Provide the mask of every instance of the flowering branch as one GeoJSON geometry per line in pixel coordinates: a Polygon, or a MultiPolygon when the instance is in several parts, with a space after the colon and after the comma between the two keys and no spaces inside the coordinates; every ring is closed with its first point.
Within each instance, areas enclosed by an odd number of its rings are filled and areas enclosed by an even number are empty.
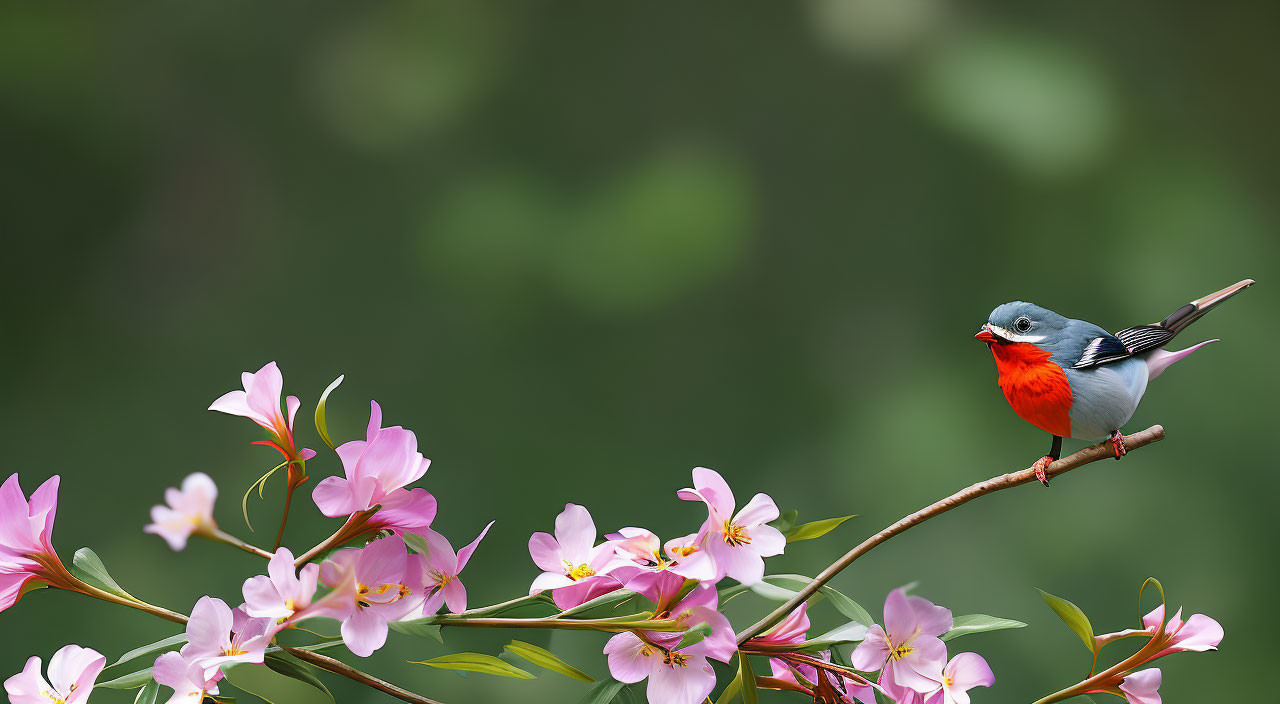
{"type": "Polygon", "coordinates": [[[344,676],[390,695],[411,704],[441,704],[441,702],[419,695],[387,682],[355,668],[349,666],[334,658],[317,653],[301,648],[282,646],[282,649],[297,658],[327,671],[344,676]]]}
{"type": "MultiPolygon", "coordinates": [[[[903,518],[859,544],[827,568],[793,597],[738,635],[737,642],[741,644],[771,628],[809,599],[838,574],[871,549],[893,537],[921,523],[979,497],[1001,490],[1015,487],[1038,480],[1034,468],[1027,469],[1002,475],[976,483],[903,518]]],[[[1116,456],[1108,441],[1101,444],[1088,447],[1054,462],[1044,471],[1051,478],[1099,460],[1116,456]]],[[[1161,425],[1156,425],[1124,438],[1127,450],[1133,450],[1164,439],[1166,433],[1161,425]]]]}

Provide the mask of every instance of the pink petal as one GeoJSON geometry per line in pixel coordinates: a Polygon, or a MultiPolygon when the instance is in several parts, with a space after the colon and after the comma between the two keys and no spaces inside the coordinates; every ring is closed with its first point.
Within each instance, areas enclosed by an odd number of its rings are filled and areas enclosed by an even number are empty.
{"type": "Polygon", "coordinates": [[[920,635],[911,642],[912,651],[900,660],[891,661],[890,666],[893,670],[894,679],[899,684],[922,693],[930,693],[939,687],[940,676],[946,663],[947,655],[945,646],[941,640],[933,636],[920,635]]]}
{"type": "Polygon", "coordinates": [[[740,512],[734,517],[733,522],[739,525],[749,527],[767,523],[777,519],[780,514],[775,502],[768,495],[758,492],[740,512]]]}
{"type": "Polygon", "coordinates": [[[144,532],[161,536],[174,551],[182,551],[185,547],[190,536],[194,532],[195,526],[189,521],[185,515],[164,506],[153,506],[151,511],[152,523],[144,527],[144,532]]]}
{"type": "Polygon", "coordinates": [[[778,529],[766,524],[761,524],[747,529],[747,534],[751,541],[750,546],[755,553],[763,557],[775,556],[783,553],[786,545],[786,538],[778,529]]]}
{"type": "Polygon", "coordinates": [[[467,594],[463,584],[459,579],[454,578],[440,590],[443,595],[446,603],[451,613],[457,614],[466,610],[467,602],[467,594]]]}
{"type": "Polygon", "coordinates": [[[1215,620],[1202,614],[1193,614],[1177,633],[1174,639],[1174,649],[1184,651],[1192,651],[1201,652],[1216,649],[1224,637],[1224,628],[1215,620]]]}
{"type": "Polygon", "coordinates": [[[571,503],[566,505],[564,511],[557,516],[555,523],[555,537],[564,558],[576,565],[588,563],[597,533],[595,525],[589,512],[585,507],[571,503]]]}
{"type": "Polygon", "coordinates": [[[242,594],[245,601],[245,609],[248,614],[255,617],[286,618],[293,614],[285,605],[285,601],[269,577],[263,575],[259,575],[247,579],[242,586],[242,594]]]}
{"type": "Polygon", "coordinates": [[[425,599],[423,607],[423,612],[424,616],[431,616],[437,614],[444,601],[444,596],[441,590],[436,589],[425,599]]]}
{"type": "Polygon", "coordinates": [[[326,478],[319,482],[313,491],[313,499],[322,514],[329,517],[335,517],[346,516],[369,507],[359,504],[352,495],[349,481],[344,478],[332,476],[326,478]]]}
{"type": "Polygon", "coordinates": [[[750,544],[739,546],[731,546],[713,536],[706,541],[706,551],[714,561],[718,571],[736,580],[745,585],[751,585],[760,582],[764,574],[764,563],[762,558],[752,550],[750,544]]]}
{"type": "Polygon", "coordinates": [[[544,532],[538,532],[531,535],[528,545],[531,558],[538,567],[549,572],[566,572],[561,556],[560,545],[553,536],[544,532]]]}
{"type": "Polygon", "coordinates": [[[916,619],[916,614],[902,587],[891,591],[886,599],[884,607],[884,627],[890,641],[895,645],[899,645],[905,642],[916,633],[918,626],[916,619]]]}
{"type": "Polygon", "coordinates": [[[370,404],[371,408],[369,422],[368,421],[366,440],[371,443],[381,429],[382,417],[382,411],[379,404],[375,401],[371,400],[370,404]]]}
{"type": "Polygon", "coordinates": [[[387,494],[381,501],[381,508],[376,515],[375,523],[391,529],[411,532],[424,530],[430,526],[437,513],[437,501],[427,490],[420,488],[412,489],[397,489],[387,494]]]}
{"type": "Polygon", "coordinates": [[[189,652],[199,655],[211,655],[219,652],[230,643],[229,633],[232,628],[233,616],[231,610],[223,600],[205,595],[199,599],[193,609],[186,627],[189,651],[187,647],[183,648],[184,653],[189,652]]]}
{"type": "Polygon", "coordinates": [[[356,565],[356,576],[359,583],[375,587],[386,584],[399,584],[406,574],[408,565],[408,551],[403,539],[394,534],[374,541],[361,550],[356,565]]]}
{"type": "Polygon", "coordinates": [[[292,431],[295,421],[296,414],[300,407],[300,400],[295,396],[289,395],[291,396],[286,397],[287,421],[287,427],[292,431]]]}
{"type": "Polygon", "coordinates": [[[280,404],[283,383],[281,374],[275,362],[270,362],[253,375],[251,385],[246,386],[246,403],[251,411],[266,419],[268,429],[274,429],[275,420],[281,417],[280,404]]]}
{"type": "Polygon", "coordinates": [[[953,657],[944,669],[944,674],[953,681],[947,688],[963,692],[978,686],[991,687],[995,681],[994,675],[985,659],[976,653],[970,652],[963,652],[953,657]]]}
{"type": "Polygon", "coordinates": [[[529,593],[532,594],[546,590],[553,590],[571,586],[576,583],[565,575],[551,572],[545,572],[537,576],[531,585],[529,593]]]}
{"type": "Polygon", "coordinates": [[[45,549],[52,551],[51,535],[53,527],[57,504],[57,493],[60,479],[58,475],[53,475],[42,484],[31,496],[29,508],[32,527],[36,538],[45,549]]]}
{"type": "Polygon", "coordinates": [[[909,597],[908,602],[911,608],[916,627],[921,634],[931,636],[939,636],[953,628],[953,618],[950,610],[935,604],[921,597],[909,597]]]}
{"type": "Polygon", "coordinates": [[[691,608],[681,608],[673,613],[686,615],[686,624],[691,628],[704,624],[711,626],[713,632],[701,641],[685,648],[682,652],[688,655],[694,655],[712,658],[727,663],[731,661],[737,650],[736,638],[732,627],[727,618],[712,607],[698,606],[691,608]]]}
{"type": "Polygon", "coordinates": [[[457,571],[460,572],[464,569],[471,556],[492,526],[494,525],[495,521],[490,521],[481,532],[476,539],[459,550],[457,554],[457,571]]]}
{"type": "Polygon", "coordinates": [[[1162,673],[1157,667],[1132,673],[1123,679],[1118,689],[1123,693],[1130,704],[1161,704],[1161,698],[1158,691],[1162,678],[1162,673]]]}
{"type": "Polygon", "coordinates": [[[731,489],[719,473],[709,468],[697,467],[692,472],[695,489],[721,521],[729,519],[733,514],[736,505],[734,496],[731,489]]]}
{"type": "Polygon", "coordinates": [[[26,498],[19,484],[18,476],[15,472],[0,487],[0,547],[7,548],[15,552],[29,552],[38,546],[33,542],[29,518],[30,513],[26,498]]]}
{"type": "Polygon", "coordinates": [[[553,590],[552,594],[553,600],[557,607],[564,609],[575,607],[593,599],[621,588],[621,583],[611,576],[605,575],[592,577],[576,582],[569,586],[553,590]]]}
{"type": "Polygon", "coordinates": [[[241,390],[234,390],[227,393],[215,400],[207,410],[214,411],[236,416],[250,418],[261,425],[266,419],[261,417],[248,406],[246,393],[241,390]]]}
{"type": "Polygon", "coordinates": [[[4,688],[9,695],[12,704],[49,704],[49,698],[43,694],[52,690],[51,686],[45,681],[40,672],[42,662],[39,657],[32,656],[27,660],[22,672],[7,679],[4,683],[4,688]]]}
{"type": "Polygon", "coordinates": [[[361,657],[367,657],[380,648],[385,644],[388,628],[386,620],[373,609],[367,608],[358,608],[353,615],[343,621],[340,629],[343,640],[350,651],[354,654],[361,657]]]}
{"type": "Polygon", "coordinates": [[[1161,604],[1143,617],[1143,624],[1148,628],[1160,629],[1164,621],[1165,608],[1165,604],[1161,604]]]}
{"type": "Polygon", "coordinates": [[[874,624],[869,627],[863,641],[856,647],[851,655],[851,665],[856,669],[863,672],[874,672],[881,669],[888,658],[891,650],[886,633],[880,625],[874,624]]]}
{"type": "Polygon", "coordinates": [[[807,603],[802,603],[799,608],[793,611],[781,622],[774,628],[758,639],[769,643],[790,644],[803,642],[806,638],[807,632],[810,628],[810,622],[807,616],[807,603]]]}
{"type": "Polygon", "coordinates": [[[447,539],[442,535],[435,531],[428,529],[421,534],[425,540],[428,549],[426,557],[426,562],[429,568],[443,573],[450,576],[456,575],[459,570],[458,563],[458,558],[447,539]]]}
{"type": "Polygon", "coordinates": [[[83,692],[79,698],[83,699],[87,697],[94,681],[105,666],[105,657],[93,650],[76,645],[66,645],[57,651],[51,658],[48,669],[49,680],[56,691],[75,696],[82,687],[83,692]]]}
{"type": "Polygon", "coordinates": [[[650,678],[647,690],[649,701],[664,704],[702,704],[713,691],[716,681],[714,671],[704,658],[697,656],[689,656],[684,666],[660,664],[656,665],[650,678]]]}
{"type": "Polygon", "coordinates": [[[631,632],[622,632],[610,638],[603,651],[607,656],[609,670],[612,677],[620,682],[633,683],[641,681],[648,677],[656,662],[660,662],[662,656],[653,648],[646,645],[641,639],[631,632]]]}

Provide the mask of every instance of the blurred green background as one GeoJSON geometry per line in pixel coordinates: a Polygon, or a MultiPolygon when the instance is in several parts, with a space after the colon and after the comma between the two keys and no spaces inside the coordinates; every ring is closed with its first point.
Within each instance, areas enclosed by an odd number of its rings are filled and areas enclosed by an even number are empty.
{"type": "MultiPolygon", "coordinates": [[[[955,641],[988,657],[998,682],[977,701],[1025,702],[1072,682],[1088,669],[1087,654],[1036,595],[1035,586],[1078,602],[1102,632],[1136,625],[1137,587],[1148,574],[1161,578],[1173,603],[1219,618],[1228,633],[1220,653],[1164,660],[1166,702],[1270,699],[1265,673],[1280,653],[1268,618],[1278,572],[1271,437],[1276,411],[1277,154],[1276,4],[951,2],[947,0],[813,0],[793,3],[253,3],[10,4],[0,9],[4,251],[3,398],[8,465],[30,490],[53,472],[64,476],[56,538],[64,558],[91,544],[127,589],[183,611],[206,592],[233,600],[259,560],[201,541],[178,555],[141,529],[165,488],[200,470],[219,482],[222,527],[268,544],[282,495],[278,481],[250,505],[260,532],[249,534],[236,506],[245,488],[276,461],[249,422],[204,411],[246,371],[276,359],[303,406],[298,432],[304,446],[323,448],[308,420],[321,389],[340,372],[348,376],[329,404],[335,436],[362,434],[370,397],[382,402],[388,422],[413,428],[433,466],[422,483],[441,501],[437,527],[460,546],[495,517],[499,521],[463,577],[477,606],[519,595],[536,573],[524,546],[570,500],[590,507],[602,531],[638,523],[670,538],[694,530],[702,509],[674,499],[695,464],[719,468],[742,498],[762,490],[808,519],[861,513],[823,541],[794,544],[769,570],[814,573],[862,537],[959,486],[1031,463],[1048,439],[1013,415],[996,387],[993,360],[972,335],[994,304],[1021,297],[1113,329],[1161,318],[1186,301],[1248,276],[1261,283],[1196,325],[1184,342],[1224,338],[1158,380],[1128,430],[1164,423],[1168,441],[1053,484],[1002,493],[931,522],[867,556],[834,583],[878,616],[887,589],[918,579],[918,592],[955,610],[1023,619],[1031,627],[955,641]]],[[[72,641],[115,655],[176,630],[137,612],[45,590],[0,616],[0,675],[72,641]]],[[[576,701],[586,687],[550,673],[530,682],[432,670],[404,663],[445,653],[442,645],[397,635],[361,667],[448,703],[576,701]]],[[[602,636],[523,634],[599,676],[602,636]]],[[[335,528],[307,500],[297,504],[286,543],[305,549],[335,528]]],[[[515,633],[447,632],[449,648],[495,652],[515,633]]],[[[340,703],[392,700],[325,675],[340,703]]],[[[741,628],[770,604],[746,595],[730,614],[741,628]]],[[[317,478],[340,470],[330,453],[308,464],[317,478]]],[[[813,619],[825,631],[839,616],[821,603],[813,619]]],[[[132,702],[126,693],[100,691],[94,702],[132,702]]]]}

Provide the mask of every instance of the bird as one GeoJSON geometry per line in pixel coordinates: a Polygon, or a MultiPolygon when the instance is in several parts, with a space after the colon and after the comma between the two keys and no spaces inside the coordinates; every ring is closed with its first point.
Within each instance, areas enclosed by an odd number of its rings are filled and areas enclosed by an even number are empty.
{"type": "Polygon", "coordinates": [[[1121,428],[1134,414],[1150,381],[1162,374],[1168,367],[1218,339],[1211,339],[1174,352],[1165,348],[1175,336],[1213,308],[1256,282],[1246,279],[1180,307],[1159,322],[1131,327],[1112,334],[1096,324],[1066,317],[1030,302],[1014,301],[998,305],[974,337],[986,343],[996,363],[999,386],[1016,415],[1052,436],[1051,451],[1033,464],[1037,478],[1048,487],[1046,468],[1060,457],[1064,437],[1098,443],[1110,439],[1117,460],[1127,453],[1121,428]]]}

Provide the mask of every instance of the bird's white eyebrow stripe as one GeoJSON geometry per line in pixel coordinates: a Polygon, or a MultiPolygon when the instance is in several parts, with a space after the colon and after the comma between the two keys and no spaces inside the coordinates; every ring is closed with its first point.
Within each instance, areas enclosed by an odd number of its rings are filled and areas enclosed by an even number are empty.
{"type": "Polygon", "coordinates": [[[1018,342],[1035,343],[1045,340],[1045,336],[1024,335],[1013,332],[996,325],[989,323],[988,324],[994,333],[1010,342],[1018,342]]]}

